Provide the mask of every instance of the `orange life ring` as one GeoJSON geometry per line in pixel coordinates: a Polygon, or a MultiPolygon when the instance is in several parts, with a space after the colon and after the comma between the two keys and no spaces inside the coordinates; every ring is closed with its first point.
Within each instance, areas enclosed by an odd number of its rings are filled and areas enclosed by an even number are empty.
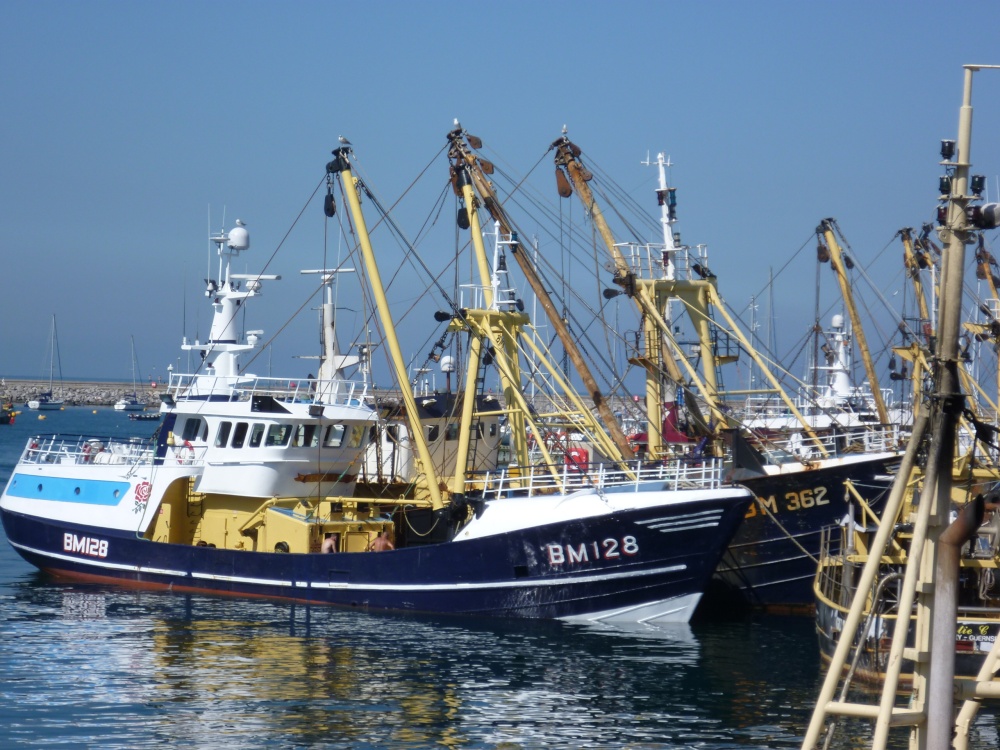
{"type": "Polygon", "coordinates": [[[195,450],[190,441],[185,440],[182,446],[177,453],[177,460],[179,464],[193,463],[195,456],[195,450]]]}

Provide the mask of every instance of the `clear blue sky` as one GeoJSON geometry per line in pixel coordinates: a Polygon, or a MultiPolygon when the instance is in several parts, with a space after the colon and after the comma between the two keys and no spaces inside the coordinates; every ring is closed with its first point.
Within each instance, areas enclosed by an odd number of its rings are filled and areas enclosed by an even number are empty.
{"type": "MultiPolygon", "coordinates": [[[[178,361],[181,334],[206,333],[203,290],[208,230],[242,217],[252,231],[246,270],[260,271],[319,181],[338,134],[349,136],[370,180],[390,204],[436,154],[456,117],[516,171],[528,172],[567,123],[573,141],[623,185],[648,197],[653,174],[638,164],[648,152],[668,151],[680,191],[684,240],[708,244],[724,298],[737,310],[765,287],[769,268],[778,269],[810,239],[819,219],[835,216],[861,262],[882,252],[889,259],[885,279],[897,278],[901,249],[889,246],[896,230],[931,220],[935,208],[940,138],[955,137],[964,63],[1000,63],[1000,4],[993,2],[518,2],[141,2],[8,0],[0,8],[0,245],[2,256],[0,375],[38,377],[46,372],[51,314],[57,317],[63,374],[68,378],[129,378],[131,334],[146,376],[178,361]]],[[[283,274],[252,312],[250,327],[288,333],[254,371],[295,372],[315,369],[290,357],[316,351],[312,314],[287,321],[309,285],[297,271],[320,265],[320,222],[310,217],[312,228],[292,235],[272,272],[283,274]]],[[[976,75],[973,161],[994,187],[999,168],[1000,72],[976,75]]],[[[784,274],[775,293],[779,319],[793,338],[812,315],[812,262],[797,276],[784,274]]],[[[415,211],[398,219],[411,238],[425,219],[415,211]]]]}

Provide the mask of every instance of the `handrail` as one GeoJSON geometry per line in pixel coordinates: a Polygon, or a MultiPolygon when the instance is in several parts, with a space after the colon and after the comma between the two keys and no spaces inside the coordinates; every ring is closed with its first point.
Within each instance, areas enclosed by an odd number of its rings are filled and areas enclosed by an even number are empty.
{"type": "Polygon", "coordinates": [[[264,377],[255,375],[223,376],[199,374],[171,373],[167,389],[177,400],[184,400],[191,389],[195,386],[206,393],[224,389],[228,389],[236,400],[248,400],[254,396],[270,396],[282,401],[348,405],[362,403],[367,395],[367,383],[340,379],[288,378],[264,377]]]}
{"type": "Polygon", "coordinates": [[[73,464],[108,463],[127,463],[153,457],[153,440],[136,437],[132,438],[117,438],[89,435],[51,435],[34,435],[27,440],[19,460],[19,464],[65,463],[73,464]]]}
{"type": "Polygon", "coordinates": [[[568,462],[561,466],[534,465],[527,467],[513,467],[470,475],[466,482],[467,487],[481,490],[484,498],[491,499],[515,495],[529,497],[594,489],[600,491],[614,489],[638,492],[648,489],[654,483],[664,490],[699,489],[714,489],[722,486],[723,461],[716,458],[687,459],[645,463],[636,460],[624,470],[615,464],[568,462]]]}

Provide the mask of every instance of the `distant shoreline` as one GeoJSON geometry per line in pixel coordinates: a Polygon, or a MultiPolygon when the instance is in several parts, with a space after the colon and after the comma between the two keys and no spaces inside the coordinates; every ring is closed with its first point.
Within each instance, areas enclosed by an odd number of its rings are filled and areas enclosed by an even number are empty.
{"type": "MultiPolygon", "coordinates": [[[[55,397],[64,399],[67,406],[111,406],[120,399],[133,392],[133,384],[129,382],[82,380],[64,380],[58,383],[53,383],[52,389],[55,397]]],[[[15,409],[23,406],[27,401],[48,390],[49,384],[48,380],[4,378],[0,384],[0,397],[11,400],[15,409]]],[[[135,390],[140,401],[145,401],[150,408],[158,408],[160,403],[160,394],[164,389],[160,382],[155,389],[147,382],[136,383],[135,390]]]]}

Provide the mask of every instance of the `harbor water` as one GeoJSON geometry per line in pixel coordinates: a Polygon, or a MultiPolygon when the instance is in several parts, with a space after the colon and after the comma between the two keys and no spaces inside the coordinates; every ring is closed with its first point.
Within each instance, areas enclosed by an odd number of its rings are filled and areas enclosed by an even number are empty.
{"type": "MultiPolygon", "coordinates": [[[[0,747],[385,748],[794,748],[800,746],[823,675],[812,619],[800,617],[768,617],[631,631],[542,622],[389,615],[252,600],[147,592],[53,581],[22,561],[4,538],[0,545],[0,747]]],[[[157,422],[134,422],[108,408],[75,407],[44,415],[24,410],[12,426],[0,426],[0,480],[5,484],[29,435],[52,432],[111,436],[151,434],[157,422]]],[[[867,722],[849,722],[830,747],[862,748],[870,736],[867,722]]],[[[972,747],[998,747],[995,713],[978,718],[972,747]]],[[[893,737],[894,747],[906,747],[905,736],[893,737]]]]}

